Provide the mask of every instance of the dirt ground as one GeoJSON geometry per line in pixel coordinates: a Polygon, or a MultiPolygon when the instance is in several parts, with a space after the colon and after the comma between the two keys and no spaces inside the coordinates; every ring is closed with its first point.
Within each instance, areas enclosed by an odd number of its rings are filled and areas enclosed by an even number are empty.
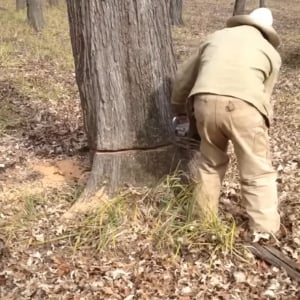
{"type": "MultiPolygon", "coordinates": [[[[67,18],[64,7],[48,12],[46,31],[32,38],[33,33],[25,28],[23,13],[15,13],[9,1],[1,1],[0,20],[4,28],[0,29],[0,226],[0,299],[127,299],[177,299],[181,300],[198,299],[300,299],[300,285],[289,278],[283,271],[252,258],[239,260],[227,253],[219,253],[210,261],[205,244],[202,251],[187,249],[176,255],[157,249],[147,235],[147,229],[131,225],[123,230],[122,247],[115,251],[111,247],[106,251],[98,251],[90,244],[78,248],[72,238],[76,235],[60,218],[78,197],[89,173],[89,160],[80,111],[79,99],[74,79],[71,52],[67,29],[67,18]]],[[[281,36],[282,44],[279,48],[283,61],[280,77],[274,93],[274,118],[270,134],[274,166],[278,172],[278,186],[282,221],[288,235],[281,241],[281,250],[296,262],[300,263],[300,199],[299,153],[300,47],[300,0],[269,0],[274,15],[275,27],[281,36]]],[[[232,14],[233,0],[184,0],[184,26],[172,29],[176,56],[178,64],[193,51],[206,34],[223,27],[227,18],[232,14]]],[[[238,219],[243,213],[240,207],[239,188],[235,160],[232,155],[232,163],[224,182],[221,199],[221,207],[226,212],[233,212],[238,219]]],[[[144,199],[143,192],[133,191],[134,195],[140,203],[144,199]]],[[[256,7],[258,1],[250,0],[248,10],[256,7]]]]}

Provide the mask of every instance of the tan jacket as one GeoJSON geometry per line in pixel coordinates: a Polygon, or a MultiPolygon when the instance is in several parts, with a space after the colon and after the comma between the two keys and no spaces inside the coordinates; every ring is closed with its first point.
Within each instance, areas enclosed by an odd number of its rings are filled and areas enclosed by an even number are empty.
{"type": "Polygon", "coordinates": [[[186,102],[188,98],[196,94],[203,93],[219,94],[225,96],[230,96],[241,99],[250,103],[255,106],[258,110],[270,120],[272,116],[272,108],[270,102],[270,98],[281,64],[281,59],[279,54],[276,50],[263,36],[256,28],[246,25],[222,29],[210,35],[201,45],[198,51],[178,69],[173,86],[171,101],[173,105],[174,112],[180,113],[184,112],[186,102]]]}

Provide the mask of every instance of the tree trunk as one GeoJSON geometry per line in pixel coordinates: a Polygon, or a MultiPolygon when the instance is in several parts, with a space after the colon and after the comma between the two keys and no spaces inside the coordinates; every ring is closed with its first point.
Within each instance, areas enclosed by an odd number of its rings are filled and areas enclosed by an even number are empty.
{"type": "Polygon", "coordinates": [[[91,174],[84,195],[92,195],[104,185],[108,195],[112,195],[127,184],[135,186],[151,185],[164,175],[170,172],[174,149],[172,145],[173,133],[170,117],[169,103],[171,79],[175,71],[175,64],[169,22],[169,2],[158,0],[129,0],[125,1],[115,0],[104,1],[94,0],[67,0],[71,39],[76,71],[76,77],[80,95],[85,125],[89,144],[93,157],[93,164],[91,174]]]}
{"type": "Polygon", "coordinates": [[[27,0],[27,19],[29,24],[37,31],[41,31],[44,25],[43,6],[43,0],[27,0]]]}
{"type": "Polygon", "coordinates": [[[183,25],[182,13],[183,1],[184,0],[170,0],[170,16],[171,24],[174,25],[178,26],[183,25]]]}
{"type": "Polygon", "coordinates": [[[59,6],[59,0],[47,0],[48,4],[51,6],[59,6]]]}
{"type": "Polygon", "coordinates": [[[26,8],[26,0],[16,0],[16,10],[22,10],[26,8]]]}
{"type": "Polygon", "coordinates": [[[234,10],[233,15],[239,15],[244,14],[245,8],[245,6],[246,0],[235,0],[234,10]]]}
{"type": "Polygon", "coordinates": [[[265,0],[259,0],[259,7],[266,7],[266,4],[265,0]]]}

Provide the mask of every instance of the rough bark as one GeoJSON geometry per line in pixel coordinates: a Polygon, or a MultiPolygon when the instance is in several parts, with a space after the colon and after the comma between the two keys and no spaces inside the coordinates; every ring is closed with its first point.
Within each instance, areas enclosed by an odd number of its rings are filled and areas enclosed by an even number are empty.
{"type": "Polygon", "coordinates": [[[233,10],[233,15],[239,15],[244,14],[245,10],[245,8],[246,0],[235,0],[234,11],[233,10]]]}
{"type": "Polygon", "coordinates": [[[110,196],[115,193],[126,184],[133,185],[150,185],[157,182],[159,178],[170,171],[172,159],[174,152],[172,130],[169,107],[170,83],[175,71],[175,64],[169,22],[169,2],[158,0],[129,0],[125,1],[113,0],[108,1],[88,0],[67,0],[71,40],[75,63],[76,77],[80,95],[83,114],[89,145],[93,155],[93,164],[91,174],[84,195],[91,195],[98,189],[104,186],[110,196]]]}
{"type": "Polygon", "coordinates": [[[27,0],[27,19],[29,24],[37,31],[41,31],[44,25],[43,5],[43,0],[27,0]]]}
{"type": "Polygon", "coordinates": [[[47,0],[48,4],[51,6],[59,6],[59,0],[47,0]]]}
{"type": "Polygon", "coordinates": [[[174,25],[178,26],[183,25],[182,10],[183,4],[183,0],[170,0],[170,16],[171,24],[174,25]]]}
{"type": "Polygon", "coordinates": [[[26,8],[26,0],[16,0],[16,10],[22,10],[26,8]]]}

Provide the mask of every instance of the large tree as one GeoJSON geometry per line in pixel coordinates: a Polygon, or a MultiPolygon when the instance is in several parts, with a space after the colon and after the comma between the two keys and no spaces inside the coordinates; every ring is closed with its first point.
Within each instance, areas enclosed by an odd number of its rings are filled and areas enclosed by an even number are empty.
{"type": "Polygon", "coordinates": [[[21,10],[26,8],[26,0],[16,0],[16,10],[21,10]]]}
{"type": "Polygon", "coordinates": [[[170,0],[170,14],[171,24],[174,25],[183,25],[182,11],[183,7],[183,0],[170,0]]]}
{"type": "Polygon", "coordinates": [[[266,7],[266,1],[264,0],[259,0],[259,6],[262,7],[266,7]]]}
{"type": "Polygon", "coordinates": [[[153,0],[111,0],[107,1],[91,0],[67,0],[72,47],[74,56],[77,82],[89,145],[93,159],[91,174],[83,196],[73,210],[78,210],[82,204],[85,205],[91,195],[100,188],[104,187],[108,195],[112,195],[125,185],[152,185],[163,175],[170,171],[173,153],[172,138],[172,128],[170,120],[169,103],[171,80],[175,71],[175,66],[169,22],[169,1],[153,0]]]}
{"type": "Polygon", "coordinates": [[[245,8],[246,0],[235,0],[233,15],[240,15],[245,13],[245,8]]]}
{"type": "Polygon", "coordinates": [[[37,31],[41,31],[44,25],[43,5],[43,0],[27,0],[27,19],[29,24],[37,31]]]}
{"type": "MultiPolygon", "coordinates": [[[[235,0],[233,15],[240,15],[245,13],[245,10],[246,0],[235,0]]],[[[259,7],[266,7],[266,1],[264,0],[259,0],[259,7]]]]}

